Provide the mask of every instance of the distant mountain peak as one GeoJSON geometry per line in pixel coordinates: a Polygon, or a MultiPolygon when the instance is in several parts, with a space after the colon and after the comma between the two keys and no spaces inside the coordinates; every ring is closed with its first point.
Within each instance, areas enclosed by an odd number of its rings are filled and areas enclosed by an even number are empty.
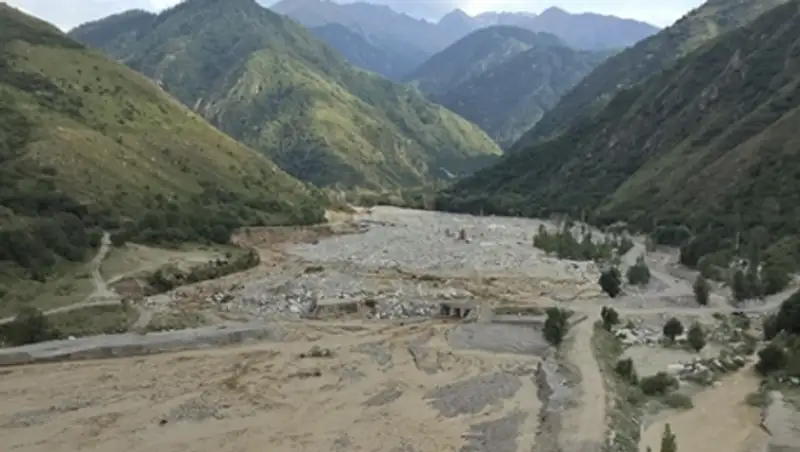
{"type": "Polygon", "coordinates": [[[555,16],[560,16],[569,15],[571,14],[567,11],[563,9],[558,7],[553,6],[546,9],[539,15],[540,17],[555,16]]]}
{"type": "Polygon", "coordinates": [[[470,20],[473,18],[461,9],[455,9],[441,18],[439,21],[439,23],[452,20],[470,20]]]}

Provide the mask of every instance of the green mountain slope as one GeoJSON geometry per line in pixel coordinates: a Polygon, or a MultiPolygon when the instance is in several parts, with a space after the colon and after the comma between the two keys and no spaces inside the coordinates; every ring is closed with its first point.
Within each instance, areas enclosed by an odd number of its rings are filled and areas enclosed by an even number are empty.
{"type": "Polygon", "coordinates": [[[405,77],[404,81],[416,87],[426,95],[435,97],[446,93],[458,85],[489,70],[523,52],[533,47],[566,46],[557,36],[541,33],[537,33],[517,27],[509,26],[494,26],[475,31],[434,55],[405,77]]]}
{"type": "Polygon", "coordinates": [[[142,33],[151,27],[156,18],[156,14],[140,10],[132,10],[123,13],[107,17],[101,21],[90,22],[77,27],[68,33],[72,38],[88,46],[105,51],[114,50],[121,58],[140,37],[142,33]]]}
{"type": "Polygon", "coordinates": [[[383,42],[376,38],[372,38],[356,32],[338,23],[333,23],[309,29],[316,37],[342,54],[348,62],[360,68],[378,73],[391,80],[398,81],[427,58],[427,53],[416,52],[411,49],[396,48],[383,42]]]}
{"type": "Polygon", "coordinates": [[[555,105],[563,94],[580,82],[590,71],[606,59],[607,54],[603,53],[574,50],[564,46],[536,46],[476,76],[466,80],[441,95],[430,97],[434,100],[482,128],[502,147],[509,147],[524,133],[540,120],[544,113],[555,105]]]}
{"type": "Polygon", "coordinates": [[[252,0],[189,0],[161,14],[125,59],[131,67],[157,80],[165,89],[202,114],[219,128],[271,157],[287,172],[320,186],[361,187],[371,189],[387,189],[417,185],[451,173],[464,175],[484,163],[486,155],[500,155],[500,149],[479,128],[440,106],[430,103],[410,87],[395,84],[376,75],[352,67],[337,53],[319,41],[303,27],[258,5],[252,0]]]}
{"type": "Polygon", "coordinates": [[[621,89],[641,82],[672,64],[679,58],[696,49],[704,43],[728,31],[746,24],[764,12],[787,0],[710,0],[692,11],[671,26],[644,40],[612,57],[593,71],[579,84],[565,95],[554,108],[547,112],[541,120],[512,147],[511,152],[516,152],[538,142],[552,137],[564,131],[576,121],[583,120],[600,110],[621,89]]]}
{"type": "Polygon", "coordinates": [[[658,224],[684,224],[699,235],[687,251],[687,261],[694,264],[699,256],[732,246],[738,233],[745,238],[757,237],[760,245],[799,239],[800,221],[797,199],[800,188],[800,140],[796,132],[800,111],[800,1],[795,0],[761,16],[750,25],[725,34],[644,83],[620,92],[593,121],[575,125],[560,137],[504,158],[500,163],[460,182],[443,197],[441,206],[452,209],[542,215],[557,211],[588,215],[601,225],[623,220],[646,230],[658,224]]]}
{"type": "Polygon", "coordinates": [[[309,188],[281,171],[269,160],[218,131],[159,89],[153,82],[68,38],[53,27],[0,4],[0,299],[4,294],[2,281],[32,276],[42,281],[60,260],[81,261],[98,242],[102,228],[142,242],[196,240],[227,241],[232,228],[249,224],[278,224],[321,220],[323,208],[309,188]]]}

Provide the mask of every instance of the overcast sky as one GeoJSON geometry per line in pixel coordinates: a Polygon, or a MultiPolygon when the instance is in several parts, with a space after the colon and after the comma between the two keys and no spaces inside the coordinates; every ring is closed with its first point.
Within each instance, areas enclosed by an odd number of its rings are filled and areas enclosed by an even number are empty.
{"type": "MultiPolygon", "coordinates": [[[[396,10],[415,16],[434,20],[457,7],[472,15],[488,11],[529,11],[537,13],[551,6],[557,6],[571,12],[593,12],[643,20],[659,26],[667,26],[691,9],[701,4],[704,0],[670,0],[666,1],[644,0],[369,0],[369,2],[387,4],[396,10]]],[[[179,0],[4,0],[8,3],[51,22],[66,30],[86,21],[97,19],[115,13],[134,8],[157,11],[177,3],[179,0]]],[[[266,4],[274,3],[274,0],[259,0],[266,4]]]]}

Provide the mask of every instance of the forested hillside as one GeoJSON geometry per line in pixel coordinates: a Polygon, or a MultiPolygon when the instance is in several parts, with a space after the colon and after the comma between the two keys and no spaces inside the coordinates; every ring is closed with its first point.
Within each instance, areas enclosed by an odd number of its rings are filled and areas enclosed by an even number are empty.
{"type": "Polygon", "coordinates": [[[736,243],[763,246],[776,244],[797,257],[800,224],[797,203],[800,155],[800,141],[795,131],[800,115],[800,4],[795,0],[761,16],[753,24],[730,32],[694,52],[646,82],[620,92],[592,121],[575,124],[560,137],[504,158],[502,162],[455,185],[441,200],[442,207],[467,211],[541,216],[554,212],[568,212],[575,217],[585,215],[600,225],[623,221],[643,230],[651,230],[660,225],[684,225],[697,237],[684,249],[684,262],[695,265],[700,257],[717,251],[730,252],[736,243]]]}

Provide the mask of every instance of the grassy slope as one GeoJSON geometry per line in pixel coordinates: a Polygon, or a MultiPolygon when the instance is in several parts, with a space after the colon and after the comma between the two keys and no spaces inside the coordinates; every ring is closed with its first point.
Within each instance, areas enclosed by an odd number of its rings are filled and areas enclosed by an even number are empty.
{"type": "Polygon", "coordinates": [[[228,133],[264,152],[290,173],[321,186],[367,187],[372,189],[393,188],[416,185],[441,175],[440,166],[455,174],[475,170],[476,157],[501,153],[499,148],[479,129],[446,109],[428,102],[410,88],[392,83],[373,74],[358,70],[300,26],[259,6],[252,0],[191,0],[161,14],[127,60],[132,67],[162,82],[166,89],[228,133]]]}
{"type": "MultiPolygon", "coordinates": [[[[41,280],[65,274],[64,260],[80,262],[99,241],[99,228],[114,230],[126,219],[132,220],[131,233],[144,232],[140,239],[158,240],[163,231],[171,230],[171,238],[203,238],[210,230],[190,230],[193,226],[212,227],[215,221],[223,222],[222,233],[239,224],[263,224],[311,221],[322,216],[322,207],[306,186],[277,168],[272,162],[220,132],[159,89],[153,82],[71,40],[53,27],[0,4],[0,299],[16,280],[32,276],[41,280]],[[204,217],[203,226],[194,221],[204,217]]],[[[29,281],[24,298],[35,297],[34,283],[29,281]]]]}
{"type": "Polygon", "coordinates": [[[505,159],[501,163],[461,182],[444,201],[450,208],[513,212],[536,215],[554,211],[568,211],[576,215],[591,211],[598,222],[628,221],[646,229],[656,223],[686,223],[706,239],[708,251],[724,247],[737,231],[746,232],[760,225],[766,228],[772,242],[796,235],[799,228],[797,202],[800,157],[796,126],[800,113],[800,71],[800,4],[796,0],[763,15],[748,27],[734,30],[687,56],[672,68],[616,96],[591,124],[577,124],[561,137],[505,159]]]}
{"type": "Polygon", "coordinates": [[[511,152],[516,152],[561,133],[580,120],[584,120],[602,109],[620,89],[640,83],[672,64],[679,58],[696,49],[704,43],[728,31],[746,24],[764,12],[787,0],[709,0],[669,27],[610,58],[592,72],[572,90],[562,97],[556,106],[545,114],[543,118],[512,147],[511,152]]]}
{"type": "Polygon", "coordinates": [[[558,37],[544,33],[538,33],[514,26],[493,26],[478,30],[464,37],[440,52],[435,54],[405,77],[404,81],[418,88],[422,93],[433,98],[444,95],[462,83],[493,69],[500,64],[535,46],[552,46],[565,45],[558,37]]]}
{"type": "Polygon", "coordinates": [[[606,54],[574,50],[563,46],[535,46],[477,76],[470,78],[434,100],[481,127],[503,147],[510,146],[539,120],[546,111],[557,103],[559,98],[606,58],[606,54]]]}

